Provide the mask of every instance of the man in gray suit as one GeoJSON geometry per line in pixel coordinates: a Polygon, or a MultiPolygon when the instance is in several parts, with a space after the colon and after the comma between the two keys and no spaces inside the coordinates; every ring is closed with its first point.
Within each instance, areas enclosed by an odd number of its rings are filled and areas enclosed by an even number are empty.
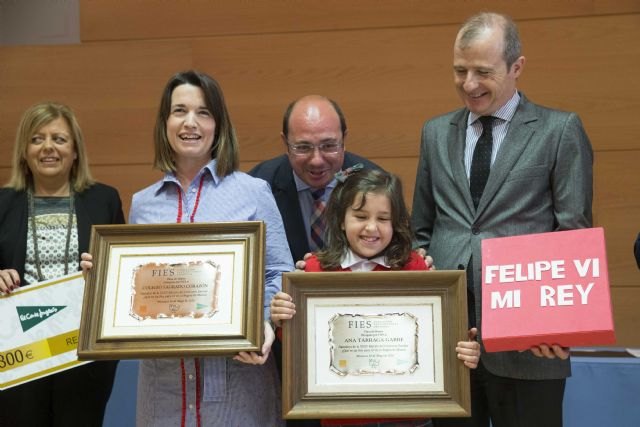
{"type": "MultiPolygon", "coordinates": [[[[481,326],[481,239],[590,227],[592,223],[592,148],[577,114],[549,109],[532,103],[516,89],[516,83],[524,68],[525,59],[520,52],[520,41],[516,26],[509,17],[491,13],[483,13],[470,18],[460,29],[454,45],[454,83],[465,108],[428,120],[424,126],[414,197],[412,218],[418,244],[431,255],[438,269],[467,269],[470,326],[481,326]]],[[[488,426],[490,419],[494,427],[562,425],[562,403],[566,377],[570,376],[569,350],[556,345],[542,345],[522,352],[483,353],[477,370],[471,372],[472,385],[472,417],[465,419],[437,420],[437,425],[488,426]]]]}

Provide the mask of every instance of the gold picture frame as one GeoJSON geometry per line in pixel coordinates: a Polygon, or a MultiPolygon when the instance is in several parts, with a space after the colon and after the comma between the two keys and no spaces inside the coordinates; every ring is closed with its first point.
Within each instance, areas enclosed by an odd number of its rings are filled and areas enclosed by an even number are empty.
{"type": "Polygon", "coordinates": [[[456,271],[428,271],[285,273],[283,277],[283,290],[291,296],[296,306],[296,315],[283,324],[283,415],[286,419],[429,417],[462,417],[470,415],[470,395],[469,370],[456,358],[455,343],[467,339],[466,272],[456,271]]]}
{"type": "Polygon", "coordinates": [[[260,351],[264,338],[263,314],[265,227],[262,221],[175,224],[96,225],[92,228],[90,249],[94,265],[87,275],[80,326],[78,356],[81,360],[174,357],[216,355],[231,355],[241,351],[260,351]]]}

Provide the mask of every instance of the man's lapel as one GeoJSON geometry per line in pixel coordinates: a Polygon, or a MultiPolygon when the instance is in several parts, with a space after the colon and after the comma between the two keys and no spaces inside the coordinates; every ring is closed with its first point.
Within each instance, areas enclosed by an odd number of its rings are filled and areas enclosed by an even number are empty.
{"type": "Polygon", "coordinates": [[[476,216],[481,214],[490,203],[523,153],[528,143],[535,132],[535,123],[537,120],[537,116],[534,105],[528,102],[521,93],[521,100],[509,126],[509,129],[501,146],[491,170],[488,180],[477,209],[476,216]]]}
{"type": "Polygon", "coordinates": [[[306,237],[306,232],[300,209],[298,194],[293,175],[292,169],[287,160],[283,167],[279,168],[273,182],[273,193],[277,204],[280,209],[287,237],[292,254],[300,257],[309,251],[308,243],[306,237]]]}
{"type": "Polygon", "coordinates": [[[466,109],[462,109],[451,118],[447,140],[447,144],[450,164],[454,182],[456,186],[456,190],[460,192],[468,209],[473,215],[474,209],[469,187],[469,183],[464,164],[464,153],[466,141],[466,132],[468,112],[466,109]]]}

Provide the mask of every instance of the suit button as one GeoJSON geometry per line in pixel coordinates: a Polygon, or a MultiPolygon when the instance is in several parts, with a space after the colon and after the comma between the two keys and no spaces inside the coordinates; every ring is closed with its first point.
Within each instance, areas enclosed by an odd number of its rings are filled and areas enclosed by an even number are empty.
{"type": "Polygon", "coordinates": [[[462,264],[458,264],[457,269],[460,270],[464,270],[466,269],[464,265],[462,264]]]}
{"type": "Polygon", "coordinates": [[[474,235],[476,235],[480,234],[480,232],[479,228],[474,226],[471,230],[474,235]]]}

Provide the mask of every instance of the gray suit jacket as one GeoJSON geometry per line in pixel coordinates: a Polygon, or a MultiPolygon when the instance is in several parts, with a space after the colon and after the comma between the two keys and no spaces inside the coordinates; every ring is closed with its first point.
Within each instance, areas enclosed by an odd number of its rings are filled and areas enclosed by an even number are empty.
{"type": "MultiPolygon", "coordinates": [[[[439,270],[466,268],[472,257],[476,320],[481,333],[481,239],[590,227],[592,223],[592,171],[593,155],[591,145],[577,114],[554,110],[531,103],[521,94],[521,100],[493,166],[485,189],[476,211],[473,205],[464,166],[464,151],[468,110],[461,109],[430,120],[423,127],[421,149],[414,195],[412,219],[418,246],[426,248],[439,270]]],[[[483,348],[482,359],[487,369],[497,375],[525,379],[541,379],[564,378],[570,375],[570,363],[566,361],[537,358],[529,352],[508,352],[486,353],[483,348]]]]}

